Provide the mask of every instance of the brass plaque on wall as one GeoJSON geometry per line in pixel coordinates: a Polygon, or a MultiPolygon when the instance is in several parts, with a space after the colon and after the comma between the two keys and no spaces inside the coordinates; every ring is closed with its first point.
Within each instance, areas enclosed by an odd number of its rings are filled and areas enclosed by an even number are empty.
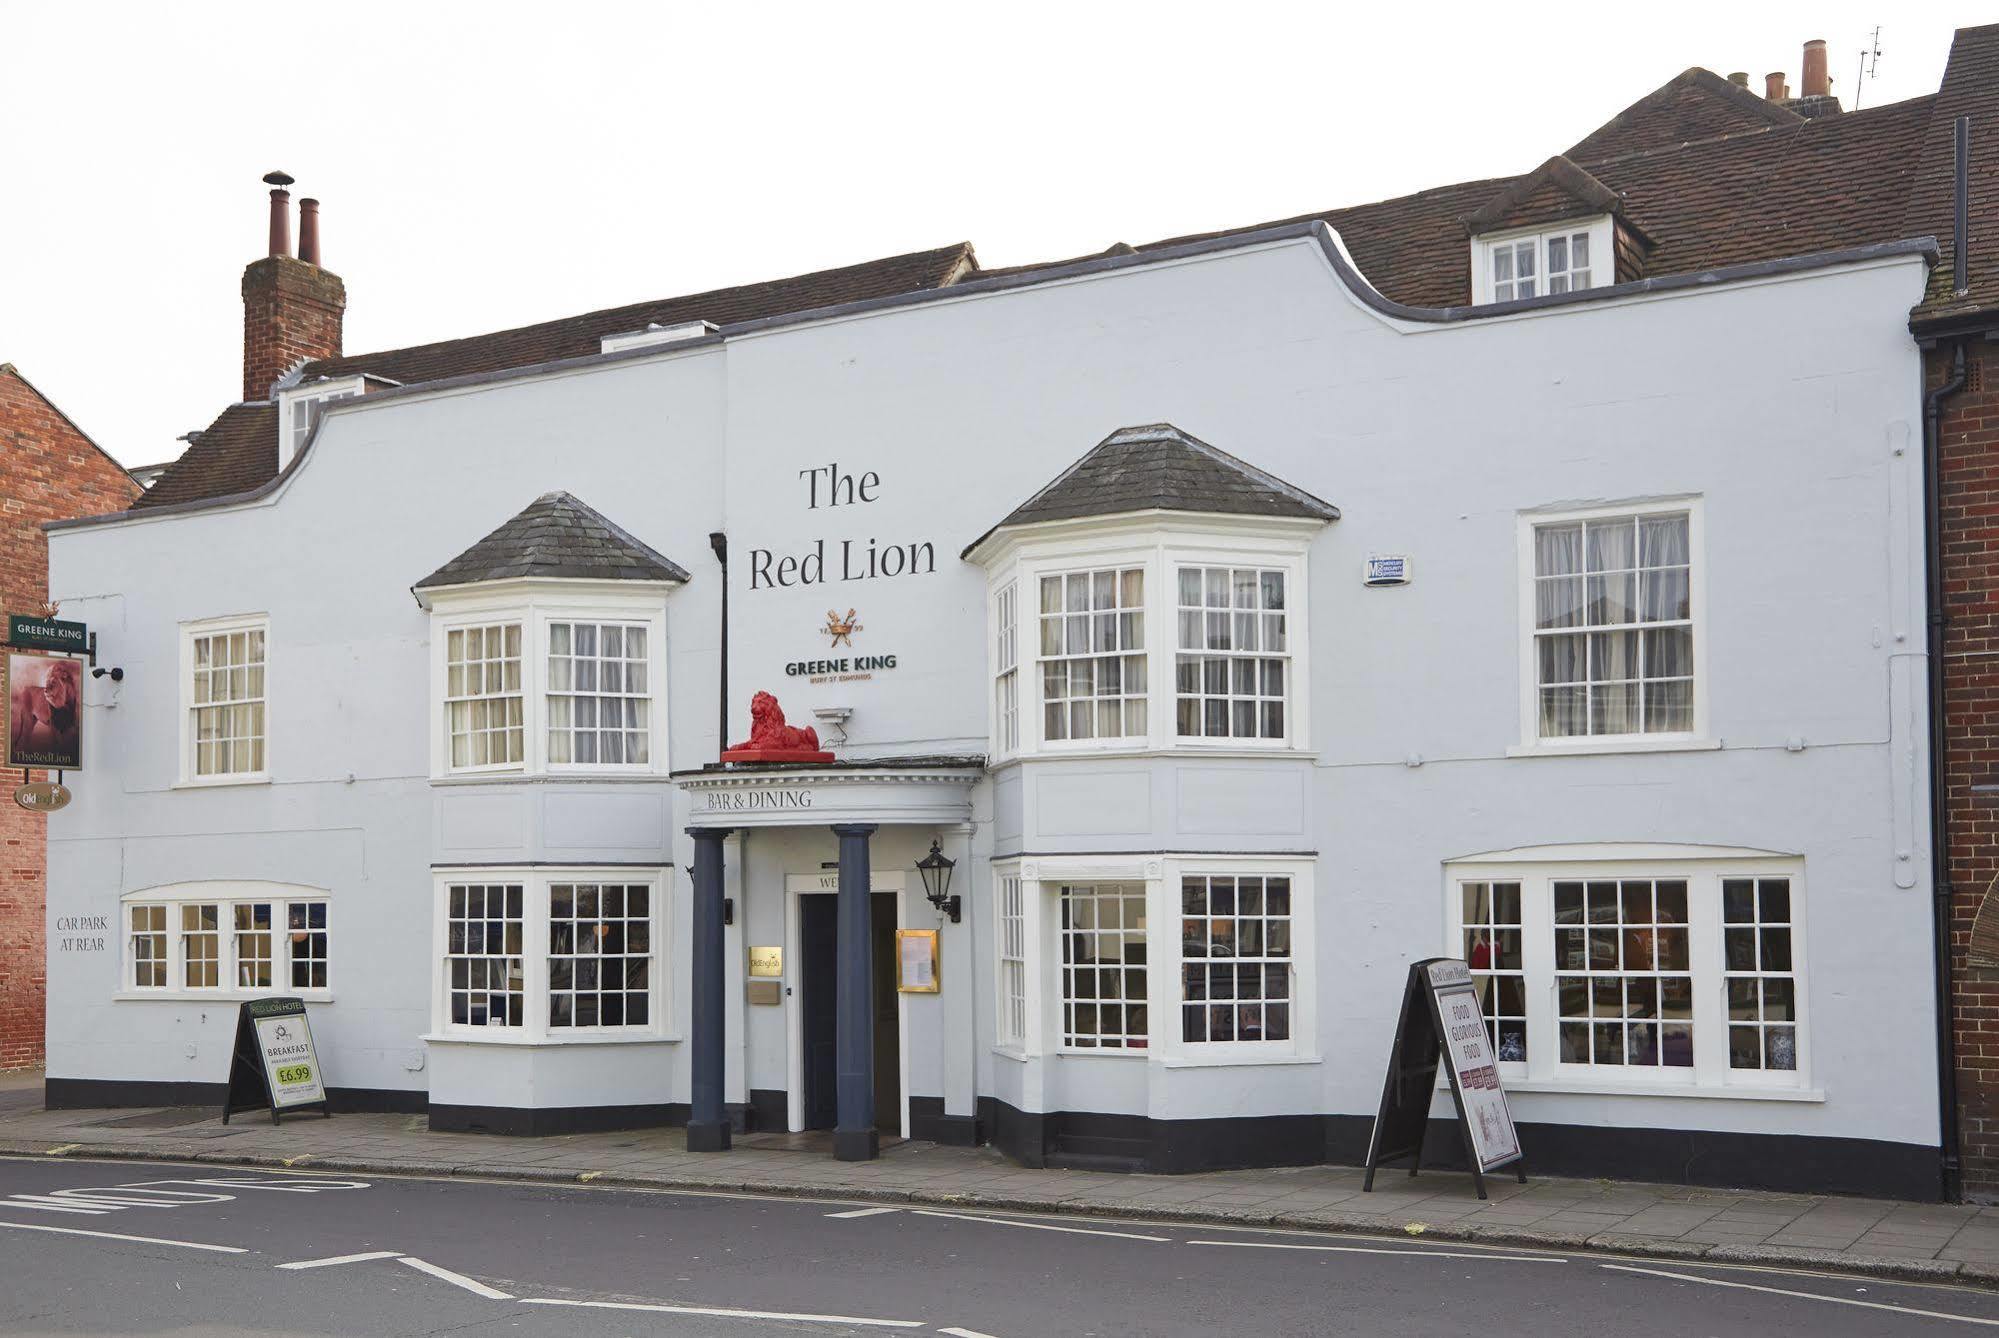
{"type": "Polygon", "coordinates": [[[747,1002],[752,1005],[776,1005],[782,1002],[782,982],[772,979],[751,979],[746,982],[747,1002]]]}
{"type": "Polygon", "coordinates": [[[749,975],[753,977],[780,977],[782,973],[782,963],[783,949],[779,946],[751,946],[749,950],[748,967],[749,975]]]}

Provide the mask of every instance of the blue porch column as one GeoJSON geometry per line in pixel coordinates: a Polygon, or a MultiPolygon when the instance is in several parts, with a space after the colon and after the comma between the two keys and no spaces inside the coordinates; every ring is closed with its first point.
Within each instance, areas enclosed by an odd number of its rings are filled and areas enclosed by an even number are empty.
{"type": "Polygon", "coordinates": [[[730,833],[726,828],[688,828],[694,843],[691,968],[692,997],[690,1034],[691,1046],[690,1118],[686,1131],[687,1150],[703,1152],[728,1150],[731,1143],[731,1126],[724,1111],[725,1031],[724,890],[724,842],[730,833]]]}
{"type": "Polygon", "coordinates": [[[831,827],[839,840],[836,924],[836,1102],[835,1155],[839,1161],[873,1160],[879,1154],[874,1095],[874,1021],[870,839],[877,828],[875,824],[842,824],[831,827]]]}

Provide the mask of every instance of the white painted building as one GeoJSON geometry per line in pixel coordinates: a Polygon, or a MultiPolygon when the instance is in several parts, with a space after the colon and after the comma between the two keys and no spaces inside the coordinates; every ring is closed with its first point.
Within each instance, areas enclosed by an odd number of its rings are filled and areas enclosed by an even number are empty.
{"type": "Polygon", "coordinates": [[[1443,954],[1472,963],[1532,1170],[1935,1195],[1940,1112],[1931,934],[1920,359],[1906,326],[1937,254],[1921,237],[1655,274],[1626,267],[1641,224],[1560,169],[1561,217],[1523,225],[1523,186],[1456,252],[1478,306],[1391,301],[1323,218],[1015,272],[979,271],[967,251],[916,256],[937,272],[867,293],[812,275],[754,312],[712,293],[529,363],[479,366],[464,344],[318,362],[226,414],[196,451],[272,450],[265,474],[192,496],[171,471],[133,511],[52,528],[51,591],[125,676],[91,682],[87,766],[50,833],[49,1099],[71,1105],[209,1100],[227,1072],[238,1000],[277,992],[305,998],[336,1107],[427,1111],[434,1127],[524,1134],[689,1120],[691,1145],[726,1155],[729,1129],[836,1129],[839,1156],[872,1156],[876,1135],[991,1142],[1021,1161],[1170,1170],[1361,1158],[1410,962],[1443,954]],[[763,690],[829,740],[833,764],[717,763],[763,690]],[[949,859],[961,917],[926,898],[918,861],[949,859]],[[111,927],[66,947],[65,923],[111,927]]]}

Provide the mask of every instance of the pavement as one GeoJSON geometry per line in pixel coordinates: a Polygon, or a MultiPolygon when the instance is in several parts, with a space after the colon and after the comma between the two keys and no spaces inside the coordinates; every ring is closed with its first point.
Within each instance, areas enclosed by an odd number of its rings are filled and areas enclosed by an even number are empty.
{"type": "Polygon", "coordinates": [[[1967,1287],[1584,1252],[1086,1215],[859,1204],[848,1198],[694,1193],[584,1184],[63,1158],[0,1158],[0,1332],[12,1334],[561,1335],[565,1338],[652,1334],[689,1338],[919,1333],[947,1338],[1328,1338],[1420,1338],[1472,1328],[1492,1338],[1540,1338],[1552,1332],[1631,1338],[1671,1331],[1725,1338],[1893,1338],[1999,1326],[1999,1293],[1967,1287]]]}
{"type": "Polygon", "coordinates": [[[797,1139],[750,1137],[727,1153],[689,1153],[679,1128],[529,1138],[431,1132],[422,1116],[383,1114],[290,1117],[274,1128],[265,1116],[239,1115],[225,1128],[213,1109],[44,1110],[18,1099],[18,1085],[0,1093],[0,1154],[45,1157],[184,1160],[202,1163],[852,1199],[871,1203],[1140,1217],[1148,1220],[1327,1232],[1392,1233],[1428,1240],[1610,1252],[1684,1261],[1826,1269],[1852,1274],[1999,1288],[1999,1208],[1544,1177],[1488,1179],[1489,1202],[1477,1200],[1469,1176],[1450,1172],[1383,1172],[1373,1193],[1362,1193],[1360,1170],[1337,1165],[1158,1176],[1020,1167],[989,1148],[953,1148],[917,1141],[894,1143],[874,1162],[843,1163],[797,1139]]]}

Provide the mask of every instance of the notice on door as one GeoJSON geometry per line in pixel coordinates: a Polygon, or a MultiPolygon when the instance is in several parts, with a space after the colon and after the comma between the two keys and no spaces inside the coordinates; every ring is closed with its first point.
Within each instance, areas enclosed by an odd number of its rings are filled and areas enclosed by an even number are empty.
{"type": "Polygon", "coordinates": [[[1480,1005],[1467,964],[1457,959],[1429,963],[1428,970],[1443,1034],[1443,1053],[1461,1102],[1466,1130],[1481,1170],[1488,1171],[1517,1159],[1521,1152],[1480,1005]]]}

